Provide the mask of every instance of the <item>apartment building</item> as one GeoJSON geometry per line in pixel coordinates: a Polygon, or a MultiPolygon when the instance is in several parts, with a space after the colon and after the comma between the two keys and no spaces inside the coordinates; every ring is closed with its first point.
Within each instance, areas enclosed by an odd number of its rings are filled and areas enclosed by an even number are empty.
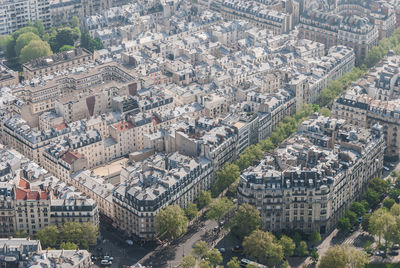
{"type": "Polygon", "coordinates": [[[5,0],[0,2],[0,35],[7,35],[12,33],[20,28],[27,26],[28,22],[33,22],[37,20],[42,21],[45,28],[48,29],[51,27],[51,22],[50,5],[49,0],[38,0],[34,1],[30,0],[5,0]]]}
{"type": "Polygon", "coordinates": [[[385,156],[394,159],[398,159],[400,152],[400,141],[397,137],[400,124],[400,118],[398,108],[400,103],[397,91],[400,84],[400,77],[398,73],[400,66],[400,57],[395,55],[390,54],[373,68],[363,77],[345,92],[335,100],[332,109],[332,116],[343,119],[352,124],[365,127],[371,127],[378,122],[383,128],[383,132],[386,143],[386,147],[385,156]]]}
{"type": "Polygon", "coordinates": [[[53,74],[62,72],[66,69],[75,67],[81,65],[83,65],[94,59],[93,54],[87,50],[83,48],[75,48],[72,50],[60,52],[49,56],[34,59],[22,65],[25,80],[30,80],[35,77],[39,77],[53,74]]]}
{"type": "Polygon", "coordinates": [[[314,115],[311,119],[304,122],[299,126],[299,132],[272,153],[265,155],[261,163],[242,172],[238,188],[238,203],[248,203],[254,205],[260,212],[264,228],[269,231],[293,230],[297,229],[309,233],[316,230],[323,234],[328,233],[335,227],[338,219],[343,216],[351,203],[359,199],[366,187],[368,180],[381,174],[385,144],[383,137],[382,127],[377,124],[371,130],[346,124],[344,120],[340,120],[314,115]]]}
{"type": "Polygon", "coordinates": [[[184,208],[198,196],[202,190],[208,189],[211,184],[212,165],[210,161],[204,158],[193,158],[176,153],[169,155],[157,154],[141,162],[132,163],[126,167],[121,172],[121,176],[126,182],[117,186],[113,193],[113,201],[115,213],[115,223],[118,228],[125,232],[128,236],[135,237],[142,240],[151,240],[156,237],[155,222],[155,217],[159,211],[169,205],[178,205],[184,208]]]}
{"type": "Polygon", "coordinates": [[[396,20],[397,22],[395,11],[396,5],[394,4],[385,3],[385,1],[374,1],[370,0],[361,2],[353,0],[342,0],[337,2],[335,12],[342,15],[347,16],[351,16],[368,17],[376,26],[378,28],[379,38],[380,39],[390,36],[396,28],[396,20]]]}
{"type": "Polygon", "coordinates": [[[18,73],[8,68],[2,64],[0,64],[0,88],[4,87],[8,87],[17,85],[19,82],[19,80],[18,73]]]}
{"type": "Polygon", "coordinates": [[[377,26],[367,17],[351,16],[345,16],[334,13],[328,13],[316,10],[310,10],[303,13],[300,18],[299,33],[299,37],[323,43],[327,49],[333,46],[341,45],[353,48],[356,56],[356,63],[358,64],[367,54],[372,47],[378,43],[379,39],[379,34],[377,26]]]}
{"type": "Polygon", "coordinates": [[[282,34],[292,30],[295,25],[294,20],[297,20],[299,12],[297,1],[286,1],[288,5],[288,9],[271,9],[266,1],[251,1],[229,0],[224,0],[222,1],[216,1],[211,4],[210,8],[221,13],[225,19],[231,20],[238,19],[244,19],[261,28],[265,28],[270,30],[276,34],[282,34]]]}
{"type": "Polygon", "coordinates": [[[111,223],[114,221],[114,209],[112,193],[113,193],[114,187],[112,184],[105,182],[102,178],[97,176],[89,170],[79,170],[70,176],[67,181],[68,184],[73,186],[82,193],[95,201],[98,207],[100,213],[103,219],[111,223]]]}
{"type": "MultiPolygon", "coordinates": [[[[7,182],[2,181],[0,184],[0,209],[1,213],[0,218],[0,237],[4,238],[9,236],[9,235],[14,233],[16,229],[15,216],[15,194],[12,185],[7,182]]],[[[2,165],[2,172],[1,170],[2,175],[8,174],[9,170],[6,171],[7,167],[6,165],[2,165]]],[[[4,162],[1,164],[5,164],[4,162]]]]}
{"type": "Polygon", "coordinates": [[[84,65],[68,70],[66,67],[63,75],[58,74],[46,76],[27,84],[21,85],[12,89],[13,94],[25,102],[25,104],[21,109],[20,115],[33,127],[37,127],[39,123],[39,115],[44,112],[53,110],[56,108],[68,122],[83,115],[87,113],[91,116],[106,109],[111,109],[111,102],[112,98],[119,94],[121,95],[134,94],[138,88],[138,84],[135,78],[123,67],[114,63],[100,65],[84,65]],[[60,105],[55,106],[58,100],[60,105]]]}

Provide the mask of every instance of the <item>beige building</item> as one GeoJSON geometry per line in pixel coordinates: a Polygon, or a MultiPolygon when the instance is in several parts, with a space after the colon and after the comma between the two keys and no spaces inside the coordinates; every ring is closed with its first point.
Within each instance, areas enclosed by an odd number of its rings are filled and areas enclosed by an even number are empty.
{"type": "Polygon", "coordinates": [[[263,226],[267,231],[279,232],[291,230],[301,230],[309,234],[315,230],[323,234],[328,233],[335,228],[338,219],[342,217],[351,204],[360,198],[366,188],[369,180],[380,175],[383,164],[383,156],[385,145],[381,126],[377,125],[370,130],[350,125],[345,125],[343,120],[332,119],[315,115],[313,118],[302,123],[299,127],[299,132],[271,154],[265,155],[262,161],[254,167],[250,167],[242,173],[238,188],[238,203],[248,203],[254,206],[260,211],[263,226]],[[333,151],[333,147],[339,150],[333,151]]]}
{"type": "Polygon", "coordinates": [[[121,172],[121,176],[126,182],[118,186],[113,193],[113,199],[115,214],[115,223],[117,227],[122,230],[130,237],[134,237],[143,240],[154,240],[157,236],[155,226],[155,217],[159,211],[169,205],[178,205],[184,208],[198,196],[202,190],[209,189],[211,184],[212,172],[212,166],[211,162],[204,158],[192,158],[176,153],[170,155],[164,155],[158,154],[142,162],[136,162],[124,168],[121,172]]]}
{"type": "Polygon", "coordinates": [[[83,48],[77,48],[67,51],[61,52],[48,56],[34,59],[22,65],[25,80],[30,80],[35,77],[39,77],[65,71],[65,69],[72,68],[86,63],[93,60],[93,54],[87,50],[83,48]]]}

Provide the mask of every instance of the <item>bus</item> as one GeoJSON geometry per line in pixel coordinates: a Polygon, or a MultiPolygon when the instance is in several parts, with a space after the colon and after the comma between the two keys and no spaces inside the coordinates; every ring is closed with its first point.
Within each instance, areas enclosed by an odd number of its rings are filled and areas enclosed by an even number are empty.
{"type": "Polygon", "coordinates": [[[251,264],[259,268],[267,268],[267,267],[263,265],[253,261],[243,258],[242,257],[240,265],[245,268],[248,264],[251,264]]]}

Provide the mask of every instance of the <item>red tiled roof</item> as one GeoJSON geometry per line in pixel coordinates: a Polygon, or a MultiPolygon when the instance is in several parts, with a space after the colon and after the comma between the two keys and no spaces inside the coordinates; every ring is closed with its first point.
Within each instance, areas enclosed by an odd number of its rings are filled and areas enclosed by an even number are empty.
{"type": "Polygon", "coordinates": [[[53,127],[57,130],[61,130],[67,128],[67,125],[64,123],[60,123],[62,124],[56,125],[53,127]]]}
{"type": "Polygon", "coordinates": [[[67,152],[60,158],[69,164],[71,164],[76,160],[82,158],[82,155],[80,153],[73,151],[69,151],[67,152]]]}
{"type": "Polygon", "coordinates": [[[37,191],[31,191],[29,182],[24,179],[20,179],[17,186],[16,187],[15,192],[16,200],[47,200],[50,194],[46,191],[41,191],[43,190],[37,191]]]}
{"type": "Polygon", "coordinates": [[[29,182],[24,179],[20,179],[18,183],[18,186],[24,189],[29,189],[30,187],[30,186],[29,182]]]}
{"type": "Polygon", "coordinates": [[[128,122],[120,122],[116,124],[114,124],[114,126],[118,132],[122,132],[126,130],[130,129],[134,127],[132,123],[128,122]]]}

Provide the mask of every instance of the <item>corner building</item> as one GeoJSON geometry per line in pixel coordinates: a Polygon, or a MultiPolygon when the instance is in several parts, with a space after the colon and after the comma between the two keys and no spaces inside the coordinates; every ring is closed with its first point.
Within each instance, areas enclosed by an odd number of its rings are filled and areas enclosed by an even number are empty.
{"type": "Polygon", "coordinates": [[[380,175],[383,163],[383,157],[385,146],[381,126],[376,125],[371,130],[346,124],[344,120],[340,120],[314,115],[311,119],[300,125],[298,133],[287,141],[272,154],[265,155],[257,166],[250,167],[241,174],[238,190],[238,198],[239,204],[248,203],[256,207],[260,212],[264,228],[269,231],[277,232],[298,229],[310,234],[314,229],[323,234],[328,232],[334,228],[339,218],[343,216],[353,201],[359,200],[369,180],[380,175]]]}

